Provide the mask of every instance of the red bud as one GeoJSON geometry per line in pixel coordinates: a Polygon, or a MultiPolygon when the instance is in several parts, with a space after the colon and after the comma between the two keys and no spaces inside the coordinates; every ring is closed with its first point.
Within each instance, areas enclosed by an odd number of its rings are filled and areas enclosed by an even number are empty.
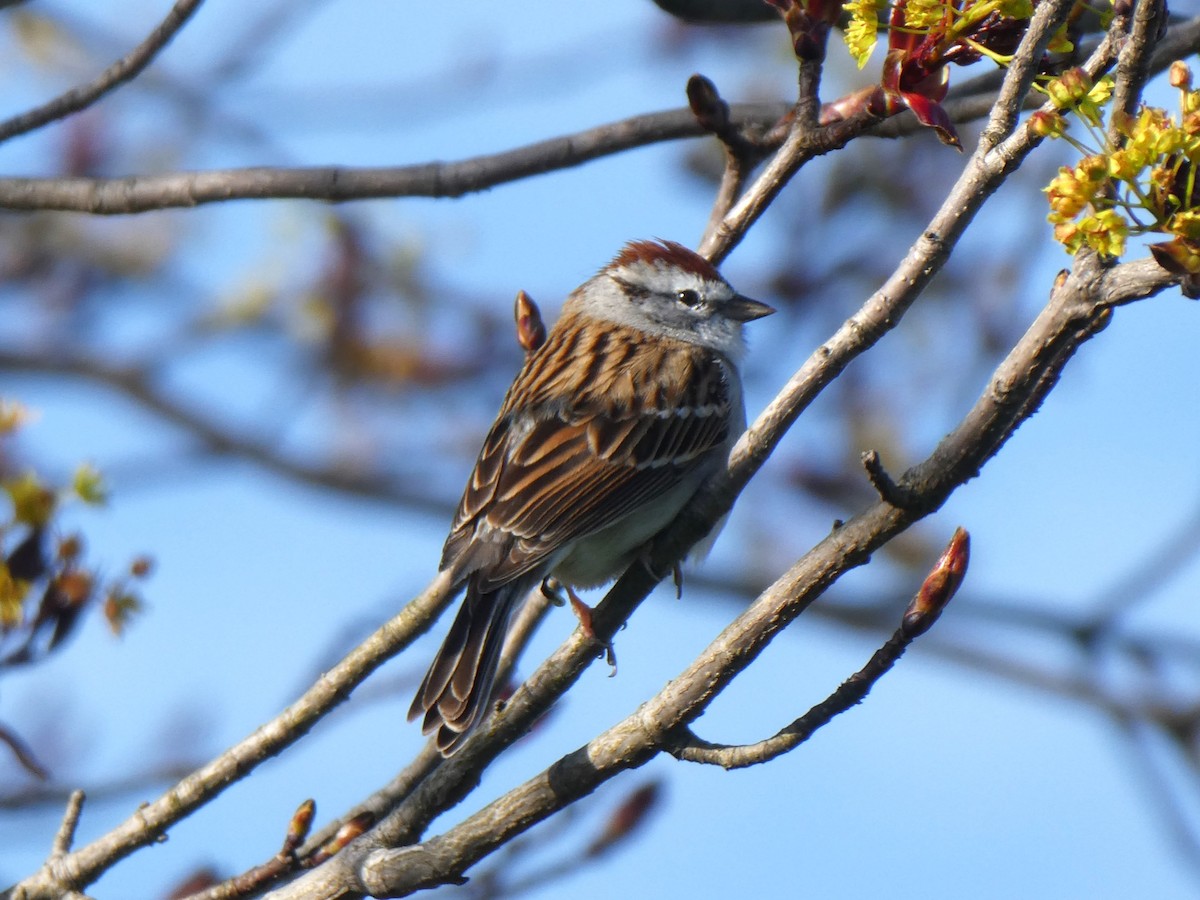
{"type": "Polygon", "coordinates": [[[659,782],[652,782],[634,790],[612,814],[601,833],[587,848],[586,855],[590,857],[596,856],[608,850],[617,843],[625,839],[641,825],[649,813],[659,804],[661,795],[661,786],[659,782]]]}
{"type": "Polygon", "coordinates": [[[281,854],[289,857],[302,844],[309,834],[315,813],[315,801],[311,798],[305,800],[295,811],[289,823],[281,854]]]}
{"type": "Polygon", "coordinates": [[[517,293],[514,310],[518,344],[528,353],[537,350],[544,342],[546,338],[546,329],[537,304],[522,290],[517,293]]]}
{"type": "Polygon", "coordinates": [[[902,628],[909,638],[922,634],[932,626],[961,585],[968,566],[970,550],[969,532],[959,526],[954,533],[950,541],[904,614],[902,628]]]}

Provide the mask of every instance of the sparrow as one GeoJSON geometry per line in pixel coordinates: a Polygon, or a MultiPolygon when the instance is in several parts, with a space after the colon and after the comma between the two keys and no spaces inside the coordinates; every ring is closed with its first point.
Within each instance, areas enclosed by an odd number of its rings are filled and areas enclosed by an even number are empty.
{"type": "Polygon", "coordinates": [[[544,342],[527,354],[486,437],[445,542],[440,564],[457,590],[465,586],[465,598],[409,709],[408,720],[423,718],[422,732],[435,734],[436,745],[445,756],[457,750],[488,709],[510,616],[529,592],[552,577],[569,589],[595,587],[620,575],[656,533],[667,527],[704,482],[724,463],[745,422],[739,364],[744,352],[743,324],[775,312],[770,306],[738,294],[709,261],[674,241],[637,241],[627,244],[611,262],[570,294],[544,342]]]}

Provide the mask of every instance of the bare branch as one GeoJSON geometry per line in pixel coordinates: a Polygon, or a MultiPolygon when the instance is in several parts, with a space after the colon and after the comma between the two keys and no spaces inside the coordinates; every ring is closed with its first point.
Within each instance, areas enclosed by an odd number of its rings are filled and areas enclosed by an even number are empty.
{"type": "MultiPolygon", "coordinates": [[[[703,136],[707,131],[688,108],[641,115],[573,134],[506,151],[449,163],[429,163],[410,166],[365,168],[331,166],[295,168],[263,167],[109,178],[0,178],[0,208],[15,210],[65,210],[107,215],[129,214],[242,199],[309,199],[336,202],[399,196],[456,197],[538,174],[570,168],[601,157],[660,142],[703,136]]],[[[920,130],[912,117],[904,114],[880,123],[869,115],[831,125],[805,154],[798,154],[792,165],[802,164],[807,158],[837,149],[862,132],[894,138],[920,130]]],[[[1154,55],[1151,71],[1159,71],[1173,60],[1200,48],[1200,17],[1172,27],[1154,55]]],[[[786,103],[731,104],[730,121],[739,128],[769,128],[791,109],[786,103]]],[[[966,97],[948,99],[946,108],[956,122],[975,120],[993,108],[993,99],[971,89],[966,97]]]]}
{"type": "MultiPolygon", "coordinates": [[[[449,163],[436,162],[410,166],[367,168],[331,166],[304,168],[262,167],[112,178],[0,178],[0,208],[15,210],[65,210],[107,215],[133,213],[241,199],[311,199],[335,202],[397,196],[456,197],[547,172],[573,167],[591,160],[658,142],[706,134],[689,109],[680,109],[636,116],[596,128],[502,152],[449,163]]],[[[787,107],[779,104],[750,104],[731,107],[731,119],[738,124],[772,124],[787,107]]]]}
{"type": "Polygon", "coordinates": [[[60,858],[68,853],[74,841],[76,831],[85,799],[84,791],[75,790],[70,795],[61,825],[53,840],[51,852],[51,858],[60,858]]]}
{"type": "Polygon", "coordinates": [[[173,396],[157,385],[151,373],[139,367],[111,363],[97,357],[62,355],[48,356],[36,351],[0,350],[0,370],[45,373],[85,379],[112,389],[190,436],[209,452],[240,457],[261,466],[266,470],[299,482],[334,489],[347,494],[442,514],[451,507],[452,499],[425,490],[423,486],[398,484],[386,478],[350,471],[333,463],[310,462],[290,457],[281,451],[275,439],[247,432],[240,434],[238,429],[173,396]]]}
{"type": "Polygon", "coordinates": [[[108,93],[139,75],[175,36],[199,7],[204,0],[177,0],[166,17],[145,40],[127,55],[110,66],[90,83],[73,88],[50,102],[0,123],[0,142],[30,132],[89,107],[108,93]]]}
{"type": "Polygon", "coordinates": [[[252,772],[259,764],[282,751],[303,736],[326,712],[347,698],[354,687],[428,628],[440,610],[452,600],[448,577],[443,574],[434,579],[426,590],[317,681],[302,697],[265,725],[174,786],[160,798],[140,808],[133,816],[98,840],[62,858],[49,860],[41,870],[12,889],[12,897],[56,896],[90,883],[117,861],[158,839],[168,828],[252,772]]]}
{"type": "MultiPolygon", "coordinates": [[[[1128,115],[1134,114],[1150,71],[1152,55],[1161,31],[1165,31],[1167,5],[1161,0],[1138,0],[1135,6],[1132,26],[1129,37],[1120,53],[1116,72],[1112,108],[1128,115]]],[[[1110,115],[1110,139],[1116,136],[1114,119],[1110,115]]]]}
{"type": "Polygon", "coordinates": [[[690,727],[681,726],[665,749],[679,760],[718,765],[730,769],[765,763],[796,748],[834,718],[862,701],[878,680],[892,668],[913,641],[932,626],[961,584],[969,557],[969,537],[960,527],[903,616],[901,625],[865,666],[840,685],[828,698],[769,738],[752,744],[738,745],[715,744],[697,737],[690,727]]]}
{"type": "Polygon", "coordinates": [[[6,745],[23,768],[32,775],[42,781],[48,780],[50,773],[37,759],[30,748],[17,734],[7,727],[0,725],[0,743],[6,745]]]}

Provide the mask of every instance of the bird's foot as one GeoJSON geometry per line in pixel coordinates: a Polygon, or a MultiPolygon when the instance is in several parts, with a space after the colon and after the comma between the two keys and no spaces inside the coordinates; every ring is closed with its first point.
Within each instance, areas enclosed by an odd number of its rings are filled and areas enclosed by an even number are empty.
{"type": "MultiPolygon", "coordinates": [[[[582,601],[570,586],[562,585],[566,592],[572,609],[579,620],[581,629],[587,637],[599,641],[593,625],[593,611],[591,607],[582,601]]],[[[601,649],[600,654],[611,668],[610,677],[616,676],[617,664],[613,642],[609,641],[601,641],[601,649]]]]}
{"type": "Polygon", "coordinates": [[[563,595],[565,587],[558,579],[552,576],[548,576],[542,580],[540,587],[541,594],[554,605],[560,607],[566,605],[566,600],[563,595]]]}

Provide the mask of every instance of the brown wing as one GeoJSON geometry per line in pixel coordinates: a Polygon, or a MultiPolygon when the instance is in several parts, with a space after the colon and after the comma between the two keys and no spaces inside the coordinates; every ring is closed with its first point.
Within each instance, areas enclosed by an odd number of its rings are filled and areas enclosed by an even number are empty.
{"type": "Polygon", "coordinates": [[[480,590],[492,590],[530,571],[558,549],[579,538],[600,530],[669,490],[727,441],[733,390],[726,361],[715,355],[680,342],[668,342],[665,353],[648,353],[633,329],[612,328],[597,334],[587,346],[583,331],[561,321],[544,346],[530,358],[510,389],[500,416],[487,436],[443,552],[442,568],[453,567],[461,578],[475,571],[481,575],[480,590]],[[594,361],[590,367],[565,364],[581,355],[594,361]]]}

